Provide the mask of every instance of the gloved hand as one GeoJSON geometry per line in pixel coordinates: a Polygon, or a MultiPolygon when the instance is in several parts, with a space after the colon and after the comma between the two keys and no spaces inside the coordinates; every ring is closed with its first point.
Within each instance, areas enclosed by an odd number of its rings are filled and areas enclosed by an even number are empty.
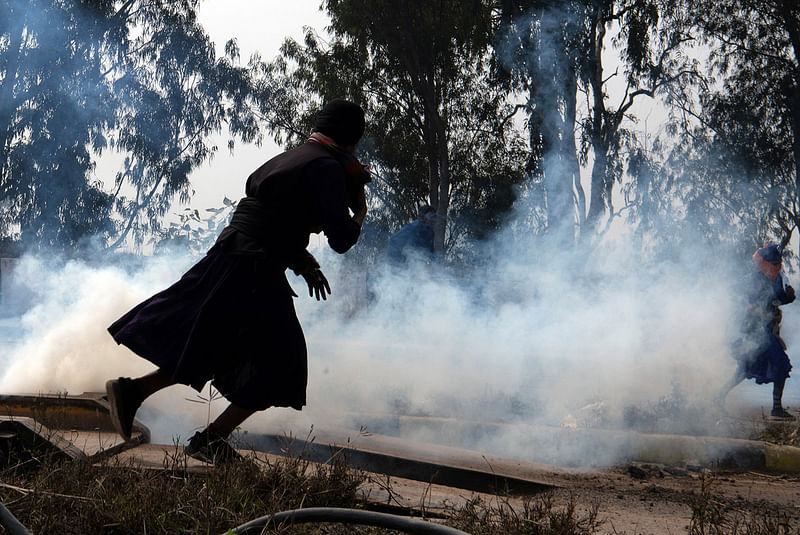
{"type": "Polygon", "coordinates": [[[795,291],[793,287],[789,285],[786,285],[785,290],[786,293],[789,298],[795,298],[795,291]]]}
{"type": "Polygon", "coordinates": [[[318,268],[300,273],[307,282],[309,290],[309,296],[312,297],[316,296],[317,300],[326,300],[327,296],[331,294],[331,290],[328,282],[321,270],[318,268]]]}

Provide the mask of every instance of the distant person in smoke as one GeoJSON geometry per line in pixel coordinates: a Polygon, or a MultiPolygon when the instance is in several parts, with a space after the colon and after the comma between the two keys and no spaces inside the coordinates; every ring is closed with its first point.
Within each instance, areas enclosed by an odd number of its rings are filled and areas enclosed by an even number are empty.
{"type": "Polygon", "coordinates": [[[744,302],[744,317],[741,328],[741,337],[737,340],[734,351],[738,364],[733,377],[721,392],[718,400],[721,405],[728,393],[743,380],[752,378],[759,384],[773,383],[773,406],[771,412],[772,417],[785,420],[795,420],[795,417],[785,410],[782,404],[782,398],[785,382],[792,368],[786,349],[786,345],[780,335],[780,325],[782,314],[779,306],[794,302],[795,292],[791,285],[785,285],[781,274],[782,250],[779,245],[771,244],[757,250],[752,257],[757,267],[745,280],[742,297],[744,302]]]}
{"type": "Polygon", "coordinates": [[[329,244],[338,253],[343,254],[357,242],[367,210],[364,187],[370,179],[368,170],[354,157],[355,148],[365,129],[364,111],[356,104],[340,98],[327,103],[317,115],[313,132],[305,144],[268,160],[247,178],[246,195],[238,204],[230,222],[204,258],[186,272],[178,282],[135,307],[108,328],[115,341],[159,367],[156,371],[142,377],[113,379],[105,383],[113,422],[121,437],[130,440],[134,416],[143,401],[157,391],[179,382],[200,391],[208,381],[231,403],[207,428],[192,436],[185,451],[190,456],[218,464],[240,457],[228,441],[229,435],[253,413],[275,406],[300,409],[306,404],[307,358],[305,339],[294,308],[294,294],[285,275],[287,267],[306,280],[309,295],[324,300],[332,291],[315,258],[307,250],[310,234],[324,232],[329,244]]]}
{"type": "Polygon", "coordinates": [[[389,264],[396,267],[404,266],[414,257],[429,261],[434,258],[434,230],[437,218],[435,209],[428,205],[424,205],[418,209],[418,215],[416,220],[404,226],[390,237],[388,243],[386,251],[386,257],[389,264]]]}

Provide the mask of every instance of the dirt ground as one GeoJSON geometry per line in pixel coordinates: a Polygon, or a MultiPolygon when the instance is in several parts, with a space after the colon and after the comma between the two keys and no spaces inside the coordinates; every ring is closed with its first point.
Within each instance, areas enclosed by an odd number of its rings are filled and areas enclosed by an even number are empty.
{"type": "MultiPolygon", "coordinates": [[[[783,474],[748,470],[708,469],[690,465],[673,466],[634,463],[605,469],[573,469],[539,465],[519,476],[554,486],[546,494],[555,506],[575,505],[579,516],[587,516],[590,510],[596,510],[601,533],[636,535],[642,534],[667,535],[689,533],[694,510],[704,506],[708,512],[722,514],[728,521],[741,523],[758,522],[767,517],[773,522],[781,522],[790,528],[784,533],[800,533],[800,473],[783,474]]],[[[371,502],[394,508],[412,508],[430,515],[448,512],[478,498],[491,507],[513,507],[520,512],[523,507],[523,498],[478,493],[382,475],[370,474],[363,490],[371,502]]],[[[739,415],[722,418],[714,429],[724,436],[753,439],[770,424],[762,415],[764,409],[756,408],[748,412],[731,412],[739,415]]],[[[434,446],[429,445],[424,448],[430,452],[434,446]]],[[[796,424],[786,428],[796,429],[796,424]]]]}
{"type": "Polygon", "coordinates": [[[742,514],[746,517],[766,513],[776,518],[786,519],[792,526],[800,527],[800,477],[794,476],[749,472],[696,472],[672,470],[672,474],[660,467],[645,465],[634,465],[610,471],[556,476],[553,481],[559,481],[560,487],[555,493],[559,501],[568,500],[571,495],[582,508],[595,503],[604,525],[604,532],[634,534],[664,534],[687,533],[692,515],[692,505],[701,502],[704,491],[709,494],[714,505],[724,506],[730,515],[742,514]]]}
{"type": "MultiPolygon", "coordinates": [[[[800,533],[800,473],[785,474],[740,470],[709,470],[694,466],[670,466],[636,463],[600,470],[579,470],[538,465],[523,475],[533,480],[553,487],[545,493],[556,507],[575,504],[579,517],[596,510],[601,533],[636,535],[642,534],[671,535],[689,532],[694,509],[701,503],[711,510],[725,513],[729,518],[744,521],[766,515],[774,521],[781,521],[790,527],[785,533],[800,533]]],[[[376,474],[368,474],[361,491],[376,507],[385,506],[387,510],[410,509],[431,517],[449,513],[472,500],[479,499],[488,507],[510,507],[522,511],[524,497],[485,494],[376,474]]],[[[180,447],[174,445],[144,444],[121,452],[117,455],[122,463],[134,460],[146,467],[161,468],[166,457],[180,447]]],[[[89,454],[109,447],[119,440],[115,433],[87,433],[85,437],[76,431],[65,437],[89,454]]],[[[743,428],[743,438],[764,425],[763,417],[730,419],[743,428]]],[[[483,455],[479,455],[478,465],[490,464],[483,455]]],[[[422,449],[432,455],[436,447],[427,445],[422,449]]],[[[384,437],[383,446],[389,444],[393,439],[384,437]]],[[[356,438],[366,441],[376,438],[365,436],[356,438]]],[[[786,428],[796,430],[798,425],[794,424],[786,428]]],[[[407,454],[411,451],[407,443],[404,447],[407,454]]],[[[275,457],[264,452],[258,456],[275,457]]],[[[443,457],[452,452],[441,450],[443,457]]],[[[204,464],[198,461],[190,466],[204,464]]]]}
{"type": "MultiPolygon", "coordinates": [[[[553,490],[528,498],[535,499],[547,495],[555,507],[563,507],[574,502],[579,517],[585,517],[593,507],[601,524],[598,532],[619,535],[672,535],[688,533],[694,504],[705,503],[725,512],[728,517],[742,520],[765,515],[785,521],[792,529],[786,533],[793,533],[800,529],[800,474],[779,474],[750,471],[710,470],[693,467],[674,467],[638,463],[607,470],[581,471],[546,467],[534,474],[537,481],[553,486],[553,490]],[[708,497],[704,502],[704,491],[708,497]]],[[[413,509],[415,514],[434,518],[451,513],[471,500],[481,499],[485,508],[512,507],[522,512],[524,497],[486,494],[377,474],[369,473],[362,489],[364,496],[377,508],[396,513],[413,509]]],[[[127,462],[131,458],[156,466],[163,461],[165,452],[176,447],[149,444],[120,454],[121,462],[127,462]]],[[[275,461],[277,457],[267,454],[257,453],[269,460],[275,461]]],[[[190,466],[203,465],[200,461],[190,460],[190,466]]]]}
{"type": "MultiPolygon", "coordinates": [[[[556,470],[541,474],[540,480],[556,486],[548,494],[556,506],[565,506],[572,501],[576,506],[580,516],[586,516],[591,508],[596,508],[598,518],[602,521],[600,533],[636,535],[640,534],[669,535],[688,533],[694,504],[703,502],[704,491],[710,498],[705,503],[724,511],[728,518],[751,519],[766,514],[775,519],[781,519],[796,530],[800,528],[800,476],[763,473],[748,471],[717,471],[677,468],[643,464],[634,464],[610,470],[578,472],[556,470]]],[[[510,505],[521,510],[523,499],[476,493],[383,476],[371,476],[364,490],[372,501],[398,507],[408,507],[434,514],[463,504],[478,497],[487,504],[497,507],[510,505]]]]}

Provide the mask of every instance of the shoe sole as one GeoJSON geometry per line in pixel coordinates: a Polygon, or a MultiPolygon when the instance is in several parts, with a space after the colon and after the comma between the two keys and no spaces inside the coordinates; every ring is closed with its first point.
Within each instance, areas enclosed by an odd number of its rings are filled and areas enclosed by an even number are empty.
{"type": "Polygon", "coordinates": [[[119,380],[112,379],[107,381],[105,386],[108,400],[110,405],[110,415],[114,428],[123,439],[127,441],[131,439],[131,435],[124,432],[120,416],[120,407],[118,401],[122,396],[119,380]]]}
{"type": "Polygon", "coordinates": [[[242,460],[244,458],[237,451],[234,457],[225,460],[221,459],[217,462],[214,461],[214,459],[201,450],[193,451],[189,446],[184,447],[184,452],[187,456],[200,461],[217,466],[229,463],[229,462],[242,460]]]}
{"type": "Polygon", "coordinates": [[[208,457],[200,452],[194,452],[188,453],[187,451],[186,455],[194,459],[210,464],[214,464],[213,460],[208,457]]]}
{"type": "Polygon", "coordinates": [[[213,464],[213,460],[209,456],[204,453],[202,449],[192,450],[191,444],[184,447],[184,452],[187,456],[197,460],[211,464],[213,464]]]}
{"type": "Polygon", "coordinates": [[[230,459],[221,459],[217,462],[212,458],[200,451],[196,452],[187,452],[185,448],[184,451],[187,456],[200,461],[217,466],[239,461],[244,458],[240,454],[236,453],[236,456],[230,459]]]}

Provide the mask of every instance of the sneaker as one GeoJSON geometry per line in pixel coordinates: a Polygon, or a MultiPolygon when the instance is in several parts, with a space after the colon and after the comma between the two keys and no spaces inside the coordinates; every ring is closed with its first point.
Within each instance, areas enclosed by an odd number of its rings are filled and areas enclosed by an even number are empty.
{"type": "Polygon", "coordinates": [[[115,429],[126,441],[131,439],[132,428],[135,415],[142,402],[141,396],[130,378],[121,377],[107,381],[106,386],[107,398],[110,405],[110,416],[115,429]]]}
{"type": "Polygon", "coordinates": [[[792,421],[796,420],[796,417],[781,407],[773,408],[771,412],[771,417],[774,418],[783,420],[792,421]]]}
{"type": "Polygon", "coordinates": [[[224,437],[213,432],[206,428],[205,430],[197,432],[193,435],[184,450],[187,455],[193,458],[206,462],[218,465],[242,459],[241,455],[236,451],[224,437]]]}

